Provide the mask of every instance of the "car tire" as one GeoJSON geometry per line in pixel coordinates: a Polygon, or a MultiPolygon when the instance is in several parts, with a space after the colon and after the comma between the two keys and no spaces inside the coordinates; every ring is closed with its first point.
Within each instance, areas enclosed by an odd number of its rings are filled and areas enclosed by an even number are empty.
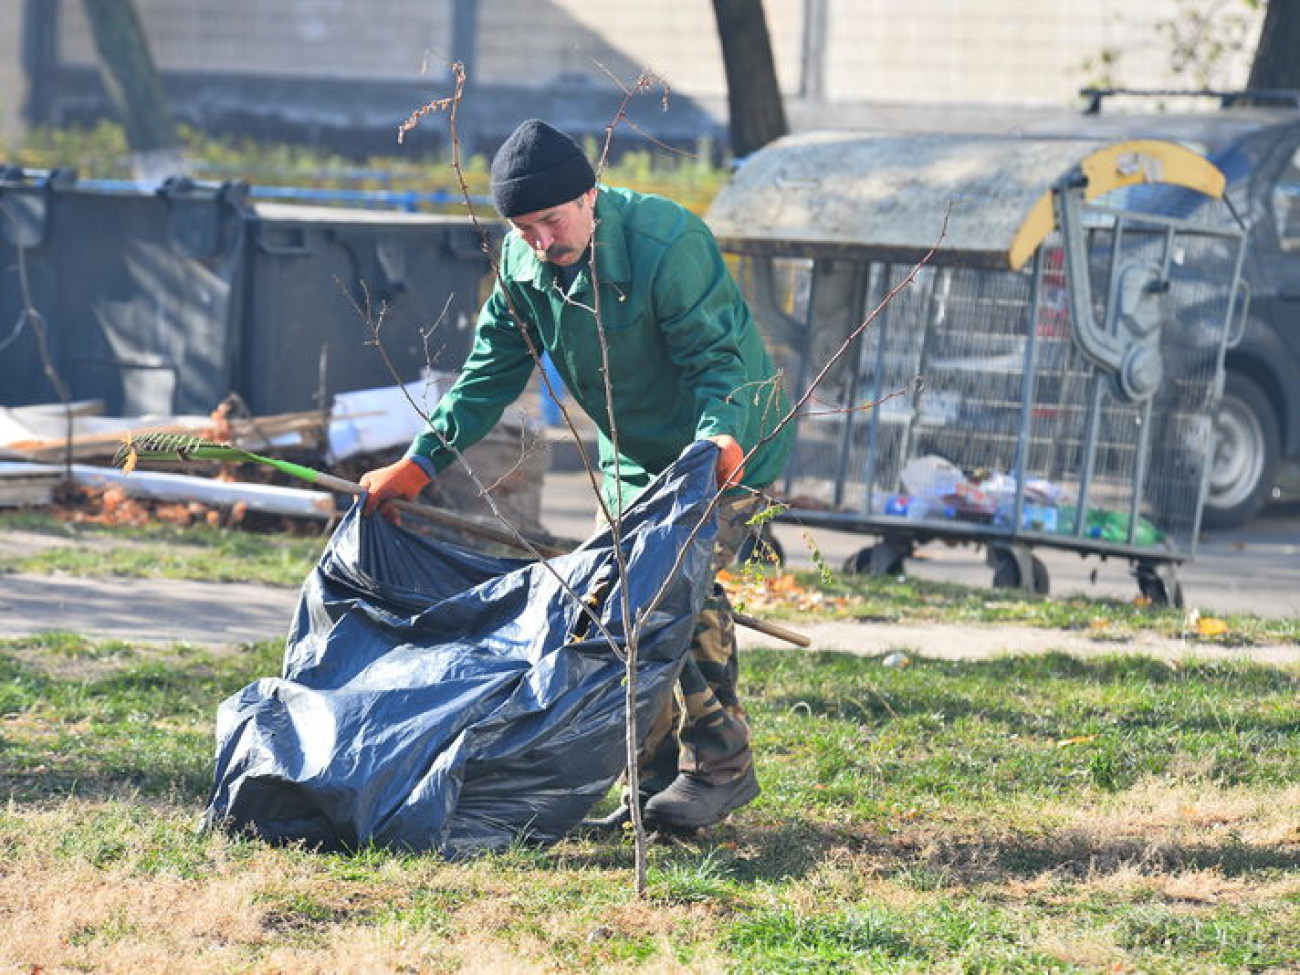
{"type": "Polygon", "coordinates": [[[1202,517],[1203,528],[1222,529],[1239,527],[1251,519],[1269,498],[1275,485],[1281,450],[1279,423],[1270,400],[1258,383],[1246,374],[1231,371],[1227,373],[1223,396],[1216,417],[1206,496],[1202,517]]]}

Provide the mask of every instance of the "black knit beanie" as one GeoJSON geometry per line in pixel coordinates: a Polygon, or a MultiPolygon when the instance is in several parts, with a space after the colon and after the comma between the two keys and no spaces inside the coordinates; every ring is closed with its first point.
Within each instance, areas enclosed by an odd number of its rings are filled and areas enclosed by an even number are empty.
{"type": "Polygon", "coordinates": [[[532,119],[520,124],[497,152],[491,165],[491,186],[496,208],[502,216],[508,218],[547,209],[574,200],[596,184],[594,170],[580,148],[573,140],[544,121],[532,119]]]}

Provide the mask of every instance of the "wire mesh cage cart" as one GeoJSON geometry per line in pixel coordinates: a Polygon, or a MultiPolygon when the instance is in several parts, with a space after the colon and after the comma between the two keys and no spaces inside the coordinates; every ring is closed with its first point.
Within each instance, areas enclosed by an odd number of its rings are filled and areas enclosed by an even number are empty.
{"type": "Polygon", "coordinates": [[[902,572],[919,545],[935,540],[982,545],[993,570],[993,584],[1047,593],[1051,582],[1036,546],[1129,560],[1140,591],[1158,605],[1182,605],[1176,566],[1195,554],[1225,352],[1245,316],[1241,272],[1244,230],[1224,199],[1222,173],[1192,149],[1168,142],[811,133],[781,140],[749,158],[713,205],[707,219],[737,266],[740,281],[799,406],[796,448],[780,491],[791,506],[782,519],[875,536],[845,568],[881,574],[902,572]]]}

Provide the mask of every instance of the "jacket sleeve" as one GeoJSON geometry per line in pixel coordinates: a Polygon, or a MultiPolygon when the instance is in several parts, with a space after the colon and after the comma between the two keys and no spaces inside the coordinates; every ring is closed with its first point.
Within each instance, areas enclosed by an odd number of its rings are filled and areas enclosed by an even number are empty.
{"type": "Polygon", "coordinates": [[[673,361],[682,371],[682,380],[694,393],[697,439],[724,433],[735,437],[747,451],[753,447],[754,424],[746,422],[750,403],[760,398],[758,389],[750,389],[743,353],[743,330],[750,325],[748,311],[711,235],[703,227],[692,229],[673,242],[665,252],[657,270],[654,286],[655,315],[673,361]]]}
{"type": "MultiPolygon", "coordinates": [[[[460,453],[486,436],[500,418],[505,408],[522,393],[535,365],[533,349],[541,353],[534,335],[526,339],[512,314],[499,281],[478,316],[474,344],[457,380],[442,398],[429,417],[429,430],[416,437],[407,453],[434,474],[451,465],[460,453]]],[[[516,306],[523,312],[526,306],[516,306]]]]}

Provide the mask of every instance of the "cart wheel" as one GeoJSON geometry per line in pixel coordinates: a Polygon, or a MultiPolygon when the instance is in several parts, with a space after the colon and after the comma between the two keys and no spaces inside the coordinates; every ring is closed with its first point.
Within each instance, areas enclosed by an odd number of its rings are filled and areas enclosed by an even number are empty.
{"type": "MultiPolygon", "coordinates": [[[[1024,588],[1020,564],[1014,553],[1007,549],[1000,548],[995,550],[994,559],[994,572],[992,584],[994,588],[1024,588]]],[[[1038,557],[1029,555],[1032,576],[1030,592],[1040,595],[1047,595],[1050,591],[1050,577],[1046,566],[1038,557]]]]}
{"type": "Polygon", "coordinates": [[[1173,565],[1157,565],[1149,563],[1142,563],[1135,569],[1135,574],[1141,594],[1149,600],[1152,606],[1180,609],[1184,607],[1184,596],[1173,565]]]}
{"type": "Polygon", "coordinates": [[[766,529],[758,533],[747,534],[736,551],[735,563],[742,565],[749,564],[768,565],[778,567],[784,565],[786,559],[780,542],[766,529]]]}
{"type": "Polygon", "coordinates": [[[905,553],[901,552],[894,546],[884,543],[861,549],[845,561],[842,570],[845,574],[856,575],[898,576],[905,572],[905,553]]]}

